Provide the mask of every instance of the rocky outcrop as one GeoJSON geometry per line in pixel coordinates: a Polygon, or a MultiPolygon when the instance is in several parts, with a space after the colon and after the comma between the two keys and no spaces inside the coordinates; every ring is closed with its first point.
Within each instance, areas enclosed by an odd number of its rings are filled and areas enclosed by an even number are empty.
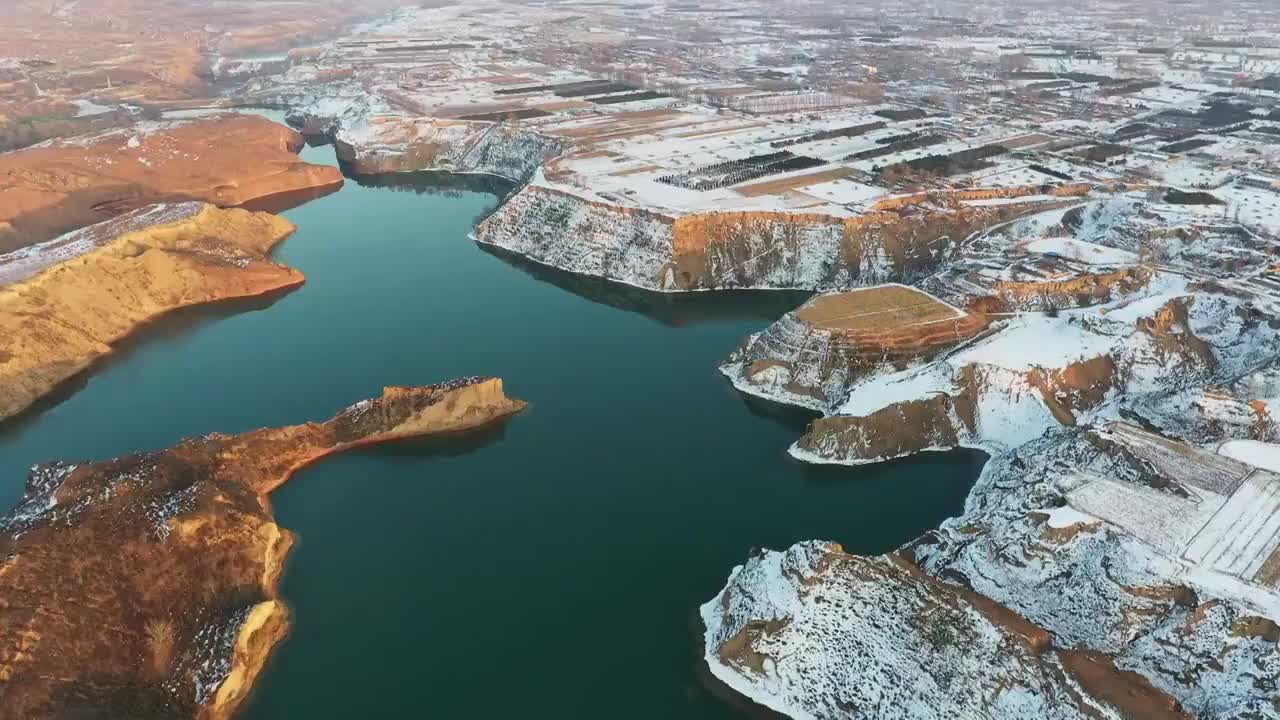
{"type": "MultiPolygon", "coordinates": [[[[1259,310],[1257,296],[1154,272],[1138,287],[1075,294],[1086,308],[1008,317],[974,340],[903,369],[849,374],[836,414],[816,420],[791,452],[804,460],[854,464],[961,446],[981,447],[992,454],[959,516],[888,556],[858,557],[827,543],[803,543],[784,551],[753,554],[704,608],[706,661],[715,677],[755,702],[795,718],[945,718],[971,715],[992,718],[1280,718],[1280,649],[1273,629],[1280,620],[1280,475],[1207,451],[1227,437],[1266,439],[1273,427],[1275,355],[1280,349],[1280,325],[1259,310]]],[[[798,313],[748,346],[786,361],[797,342],[798,313]]],[[[800,377],[822,380],[820,356],[795,353],[800,377]]],[[[1250,451],[1280,453],[1280,447],[1254,445],[1250,451]]],[[[984,307],[1009,307],[990,295],[984,307]]]]}
{"type": "Polygon", "coordinates": [[[1107,477],[1124,491],[1154,496],[1130,511],[1150,511],[1180,471],[1196,474],[1197,462],[1214,463],[1181,443],[1168,443],[1168,461],[1136,453],[1102,432],[1069,428],[995,458],[985,468],[961,515],[902,550],[878,558],[849,555],[829,543],[802,543],[782,552],[761,552],[733,571],[723,592],[703,607],[708,662],[716,676],[742,693],[791,717],[868,718],[940,718],[972,715],[993,718],[1279,718],[1280,653],[1271,630],[1278,607],[1255,606],[1253,597],[1171,558],[1110,523],[1065,506],[1063,498],[1083,477],[1107,477]]]}
{"type": "Polygon", "coordinates": [[[619,202],[592,199],[571,190],[535,182],[519,191],[475,229],[476,240],[573,273],[594,275],[639,287],[663,292],[740,288],[779,289],[828,289],[913,281],[935,271],[955,253],[958,243],[974,231],[1028,212],[1020,205],[928,211],[883,212],[850,218],[789,212],[741,211],[706,212],[673,216],[619,202]]]}
{"type": "Polygon", "coordinates": [[[1085,307],[1117,301],[1139,292],[1150,280],[1151,270],[1140,267],[1129,267],[1106,273],[1080,273],[1065,279],[1034,281],[999,281],[992,286],[992,293],[1005,309],[1021,311],[1052,311],[1085,307]]]}
{"type": "MultiPolygon", "coordinates": [[[[892,459],[924,451],[971,447],[995,451],[1027,442],[1059,423],[1076,423],[1074,415],[1060,416],[1054,410],[1069,405],[1093,409],[1083,397],[1067,400],[1066,387],[1054,388],[1048,396],[1042,390],[1041,369],[1017,370],[997,366],[968,364],[955,368],[944,384],[917,397],[900,400],[864,415],[835,415],[816,419],[791,451],[795,456],[811,461],[862,464],[892,459]]],[[[1053,371],[1060,376],[1081,372],[1081,367],[1106,366],[1107,360],[1094,358],[1053,371]]],[[[1106,378],[1086,389],[1089,394],[1105,394],[1112,387],[1106,378]]]]}
{"type": "MultiPolygon", "coordinates": [[[[561,153],[566,145],[564,140],[544,136],[522,128],[517,124],[426,118],[375,117],[341,123],[334,138],[337,155],[353,173],[364,175],[426,170],[493,174],[521,183],[531,178],[545,161],[561,153]]],[[[302,114],[292,120],[313,131],[337,124],[337,120],[302,114]]]]}
{"type": "Polygon", "coordinates": [[[608,278],[648,289],[659,289],[660,270],[669,263],[673,253],[672,218],[648,210],[621,207],[585,200],[574,195],[537,185],[528,185],[513,195],[495,212],[476,226],[474,236],[478,242],[500,248],[543,264],[571,272],[608,278]]]}
{"type": "Polygon", "coordinates": [[[1263,361],[1280,340],[1280,330],[1248,318],[1248,300],[1227,294],[1200,292],[1189,295],[1174,293],[1131,304],[1123,301],[1103,315],[1028,316],[1009,321],[971,346],[924,365],[873,377],[847,392],[837,414],[816,420],[792,451],[801,458],[825,462],[872,462],[924,450],[971,446],[1000,452],[1022,445],[1050,429],[1088,423],[1102,417],[1138,417],[1183,437],[1201,437],[1207,419],[1187,412],[1210,386],[1228,386],[1263,361]]]}
{"type": "Polygon", "coordinates": [[[499,379],[469,378],[441,385],[386,389],[381,397],[352,405],[327,422],[255,431],[235,436],[215,434],[189,439],[172,448],[96,463],[39,465],[32,470],[24,499],[0,524],[0,718],[11,720],[77,717],[190,718],[221,720],[231,717],[247,697],[270,652],[289,630],[289,610],[278,594],[279,578],[294,536],[274,522],[266,496],[299,469],[330,454],[363,445],[477,427],[520,411],[525,404],[506,397],[499,379]]]}
{"type": "Polygon", "coordinates": [[[796,718],[862,718],[891,719],[960,717],[1086,719],[1135,717],[1189,720],[1175,699],[1155,688],[1145,678],[1117,668],[1109,657],[1056,646],[1051,632],[961,585],[936,579],[917,568],[908,554],[865,557],[847,554],[836,544],[814,542],[798,544],[783,552],[760,552],[734,571],[721,595],[702,607],[709,663],[716,677],[772,709],[796,718]]]}
{"type": "Polygon", "coordinates": [[[719,367],[741,391],[773,400],[828,411],[834,409],[846,396],[851,386],[874,375],[900,372],[928,361],[968,340],[985,330],[992,320],[980,309],[961,311],[917,290],[892,285],[816,297],[748,339],[719,367]]]}
{"type": "Polygon", "coordinates": [[[304,280],[302,273],[272,261],[267,253],[294,230],[293,225],[279,216],[236,209],[221,209],[201,202],[148,207],[35,246],[0,256],[0,420],[14,415],[113,351],[112,346],[147,322],[178,308],[234,298],[252,297],[300,286],[304,280]]]}
{"type": "Polygon", "coordinates": [[[148,124],[88,137],[52,141],[0,157],[0,251],[11,250],[154,203],[200,200],[227,208],[277,198],[336,189],[343,181],[338,168],[305,164],[295,154],[304,146],[300,135],[286,127],[255,116],[239,115],[172,123],[148,124]]]}

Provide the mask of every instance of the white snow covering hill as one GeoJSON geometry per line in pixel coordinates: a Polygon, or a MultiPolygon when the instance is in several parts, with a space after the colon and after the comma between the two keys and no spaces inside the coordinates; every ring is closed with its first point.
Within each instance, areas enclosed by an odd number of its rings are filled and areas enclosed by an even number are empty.
{"type": "Polygon", "coordinates": [[[1219,453],[1253,466],[1274,472],[1280,473],[1280,444],[1247,440],[1231,440],[1221,444],[1218,448],[1219,453]]]}

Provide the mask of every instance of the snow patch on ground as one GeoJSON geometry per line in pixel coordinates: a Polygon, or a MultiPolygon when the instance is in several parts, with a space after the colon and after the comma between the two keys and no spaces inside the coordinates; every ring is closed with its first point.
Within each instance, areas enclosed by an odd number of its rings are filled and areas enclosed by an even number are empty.
{"type": "Polygon", "coordinates": [[[1059,256],[1091,264],[1118,265],[1131,265],[1137,263],[1138,257],[1136,253],[1064,237],[1048,237],[1034,240],[1023,246],[1028,252],[1044,254],[1052,253],[1059,256]]]}
{"type": "Polygon", "coordinates": [[[1232,440],[1221,444],[1218,448],[1219,454],[1235,459],[1253,466],[1274,472],[1280,473],[1280,444],[1263,442],[1251,440],[1232,440]]]}

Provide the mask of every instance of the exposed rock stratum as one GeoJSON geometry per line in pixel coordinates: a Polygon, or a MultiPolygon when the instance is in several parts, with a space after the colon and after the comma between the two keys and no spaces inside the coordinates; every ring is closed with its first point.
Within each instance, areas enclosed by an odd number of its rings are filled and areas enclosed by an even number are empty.
{"type": "Polygon", "coordinates": [[[0,256],[0,420],[16,414],[112,352],[112,346],[149,321],[178,308],[222,300],[257,296],[299,286],[305,281],[301,272],[272,261],[267,253],[295,229],[291,223],[278,216],[192,202],[148,207],[44,243],[0,256]]]}

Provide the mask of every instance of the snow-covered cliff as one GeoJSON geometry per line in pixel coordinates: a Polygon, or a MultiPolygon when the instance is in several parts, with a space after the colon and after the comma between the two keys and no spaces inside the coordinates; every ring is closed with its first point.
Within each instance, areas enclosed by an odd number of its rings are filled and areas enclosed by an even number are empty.
{"type": "Polygon", "coordinates": [[[476,241],[513,252],[540,263],[576,273],[612,278],[648,289],[661,289],[671,280],[669,272],[665,272],[673,253],[672,219],[649,211],[615,207],[536,184],[524,187],[474,229],[476,241]]]}
{"type": "MultiPolygon", "coordinates": [[[[1114,228],[1146,217],[1126,200],[1086,211],[1074,235],[1100,245],[1075,248],[1098,262],[1033,255],[985,237],[980,251],[922,284],[949,304],[988,315],[988,329],[903,360],[831,342],[834,334],[801,308],[748,340],[721,368],[748,392],[827,411],[791,449],[796,457],[815,462],[857,464],[965,445],[992,454],[960,515],[888,556],[859,557],[823,541],[755,554],[731,573],[724,590],[702,608],[707,663],[716,677],[751,700],[794,718],[1280,718],[1280,477],[1269,458],[1280,457],[1275,411],[1280,407],[1280,320],[1274,283],[1256,261],[1251,271],[1166,253],[1165,264],[1114,251],[1137,245],[1114,228]]],[[[816,315],[843,328],[867,326],[862,319],[893,310],[875,295],[836,297],[843,312],[816,315]]],[[[1176,247],[1209,235],[1190,230],[1169,235],[1176,247]]],[[[1254,250],[1199,244],[1215,258],[1254,250]]],[[[1038,242],[1066,248],[1077,241],[1054,236],[1038,242]]]]}
{"type": "Polygon", "coordinates": [[[354,173],[365,174],[426,170],[444,170],[462,173],[484,173],[496,175],[518,182],[527,181],[546,160],[559,154],[565,145],[562,140],[541,135],[514,124],[423,118],[376,117],[359,121],[343,123],[336,131],[334,141],[338,156],[354,173]]]}
{"type": "Polygon", "coordinates": [[[719,368],[741,391],[779,402],[830,412],[838,408],[855,384],[867,382],[874,376],[900,373],[919,366],[983,332],[992,320],[980,306],[963,311],[904,285],[888,285],[828,295],[819,295],[759,333],[749,336],[719,368]],[[922,307],[930,307],[937,315],[910,319],[913,314],[920,315],[922,307]]]}
{"type": "Polygon", "coordinates": [[[1253,302],[1232,292],[1188,288],[1184,278],[1163,275],[1144,296],[1084,310],[1065,311],[1056,316],[1030,314],[1005,321],[996,331],[934,363],[874,377],[850,390],[835,415],[816,421],[792,451],[798,456],[822,462],[868,463],[925,449],[971,446],[999,452],[1015,448],[1058,426],[1072,426],[1133,417],[1180,436],[1193,436],[1209,420],[1189,410],[1208,388],[1232,385],[1262,366],[1280,350],[1280,330],[1252,313],[1253,302]],[[917,423],[892,431],[908,416],[917,423]]]}
{"type": "Polygon", "coordinates": [[[712,210],[688,213],[659,212],[618,199],[601,197],[584,188],[551,182],[541,173],[475,229],[475,239],[561,269],[663,292],[740,288],[763,289],[828,289],[920,280],[939,269],[955,252],[961,239],[978,229],[1026,211],[1016,205],[909,214],[880,213],[848,218],[797,212],[712,210]]]}
{"type": "Polygon", "coordinates": [[[1170,558],[1116,526],[1063,504],[1079,472],[1114,479],[1106,486],[1151,495],[1149,461],[1108,442],[1106,432],[1066,428],[990,461],[970,496],[965,513],[901,551],[878,557],[854,556],[829,543],[811,542],[755,555],[733,571],[722,593],[702,607],[708,665],[718,678],[747,697],[793,718],[1245,718],[1280,718],[1280,656],[1275,595],[1170,558]]]}

